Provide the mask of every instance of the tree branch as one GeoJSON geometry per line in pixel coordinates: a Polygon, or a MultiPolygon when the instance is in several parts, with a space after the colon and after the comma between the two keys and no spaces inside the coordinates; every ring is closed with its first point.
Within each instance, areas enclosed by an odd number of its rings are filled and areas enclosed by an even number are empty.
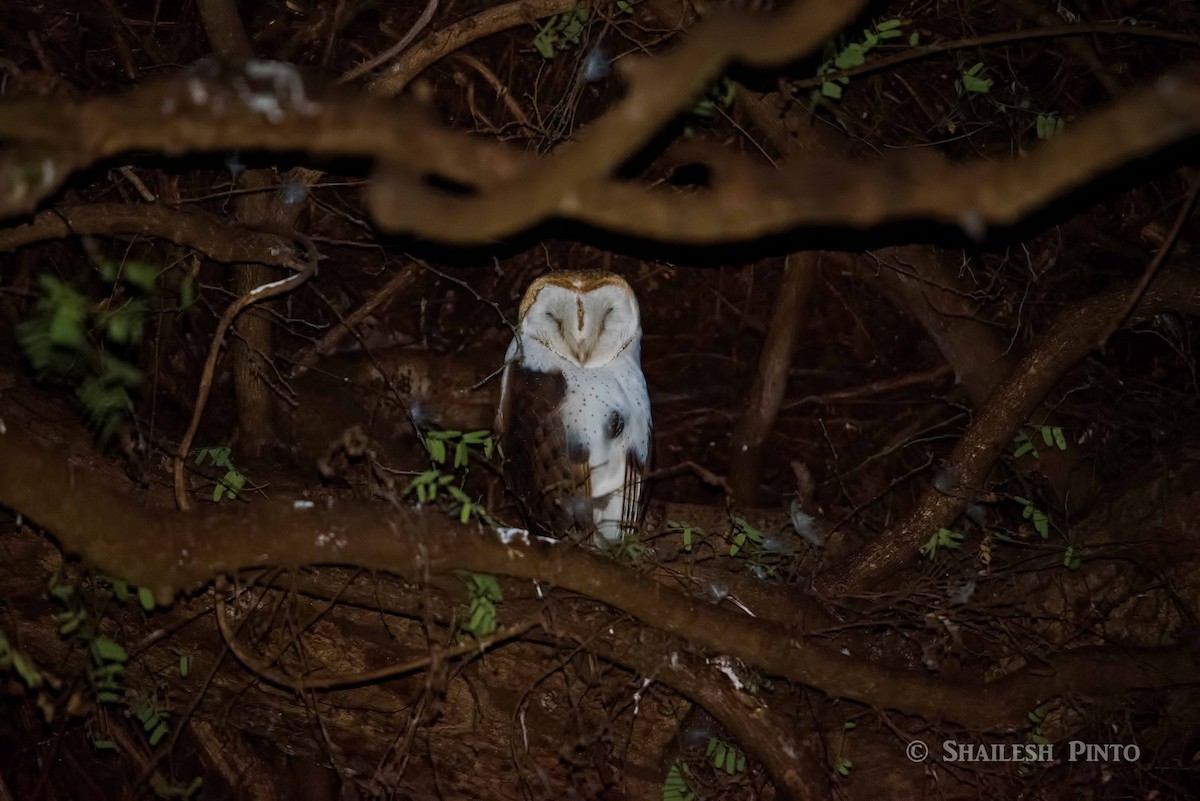
{"type": "MultiPolygon", "coordinates": [[[[473,526],[455,526],[429,512],[330,502],[316,508],[308,501],[262,503],[245,508],[188,513],[145,508],[118,495],[87,474],[39,448],[0,419],[0,501],[54,533],[63,547],[107,574],[150,589],[165,604],[177,593],[196,589],[215,576],[264,565],[296,568],[314,564],[359,565],[411,577],[456,570],[500,574],[529,579],[582,594],[633,614],[644,623],[700,646],[738,657],[769,672],[862,703],[983,728],[1018,725],[1032,706],[1059,693],[1095,693],[1189,681],[1197,672],[1190,656],[1172,651],[1145,651],[1112,674],[1075,667],[1090,658],[1073,651],[1063,656],[1065,670],[1021,671],[991,684],[952,681],[880,666],[808,643],[785,628],[687,596],[613,562],[565,542],[498,537],[473,526]]],[[[1146,297],[1149,303],[1160,292],[1156,283],[1146,297]]]]}
{"type": "Polygon", "coordinates": [[[786,390],[798,333],[807,302],[808,292],[819,262],[819,254],[805,253],[788,256],[774,304],[766,341],[763,347],[754,381],[747,398],[746,406],[735,428],[731,442],[730,481],[737,503],[742,506],[753,506],[757,504],[761,447],[776,419],[786,390]]]}
{"type": "Polygon", "coordinates": [[[578,6],[577,0],[518,0],[489,8],[433,32],[404,52],[397,61],[368,83],[368,89],[376,94],[397,95],[417,76],[434,63],[452,53],[474,42],[501,31],[573,9],[578,6]]]}
{"type": "MultiPolygon", "coordinates": [[[[751,239],[801,226],[869,227],[897,220],[926,219],[958,226],[974,237],[983,236],[988,225],[1008,225],[1106,173],[1200,133],[1200,68],[1192,67],[1164,77],[1035,149],[1029,157],[1007,162],[952,165],[936,156],[887,158],[865,164],[838,159],[804,162],[776,171],[738,156],[707,151],[697,156],[713,171],[712,188],[692,194],[607,181],[607,174],[661,124],[692,96],[693,82],[672,76],[657,62],[635,78],[626,101],[589,128],[589,136],[540,161],[503,146],[445,130],[412,112],[371,97],[344,97],[345,89],[325,93],[307,85],[288,65],[257,66],[254,76],[208,64],[116,97],[87,100],[75,105],[37,99],[11,101],[0,106],[0,138],[14,143],[0,153],[0,216],[28,212],[77,170],[130,149],[177,153],[231,149],[253,149],[371,157],[387,163],[367,189],[374,220],[383,229],[458,243],[481,243],[522,230],[553,216],[578,220],[621,233],[695,244],[751,239]],[[474,197],[434,189],[420,178],[433,173],[478,190],[474,197]],[[263,68],[273,77],[270,86],[261,88],[263,68]]],[[[711,58],[689,47],[659,61],[676,69],[705,68],[711,58]]],[[[734,34],[757,31],[752,24],[735,17],[734,34]]]]}
{"type": "Polygon", "coordinates": [[[13,251],[43,241],[88,235],[101,236],[146,235],[195,249],[218,263],[252,262],[275,266],[286,266],[296,262],[300,255],[292,240],[275,234],[247,229],[197,209],[186,210],[159,205],[118,204],[60,206],[40,213],[29,223],[0,231],[0,252],[13,251]]]}
{"type": "MultiPolygon", "coordinates": [[[[1021,425],[1025,424],[1046,395],[1072,366],[1092,352],[1099,338],[1129,296],[1130,286],[1121,285],[1084,301],[1062,313],[1002,384],[996,388],[957,444],[938,480],[924,492],[915,509],[901,522],[841,564],[820,577],[819,586],[823,593],[839,597],[882,581],[916,558],[920,546],[936,531],[951,524],[984,486],[986,477],[1021,425]]],[[[1168,309],[1200,315],[1200,278],[1193,270],[1165,273],[1150,285],[1129,322],[1138,323],[1168,309]]]]}

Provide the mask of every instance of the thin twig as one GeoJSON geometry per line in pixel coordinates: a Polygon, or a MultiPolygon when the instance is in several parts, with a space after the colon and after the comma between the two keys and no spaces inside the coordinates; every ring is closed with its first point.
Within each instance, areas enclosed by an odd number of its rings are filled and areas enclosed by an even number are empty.
{"type": "Polygon", "coordinates": [[[1200,189],[1200,173],[1193,179],[1191,188],[1169,233],[1136,286],[1131,290],[1128,300],[1097,343],[1097,348],[1102,349],[1106,346],[1109,339],[1122,325],[1139,303],[1148,286],[1174,249],[1184,225],[1194,209],[1200,189]]]}
{"type": "Polygon", "coordinates": [[[1139,26],[1115,24],[1073,25],[1054,26],[1020,31],[999,33],[933,44],[869,61],[860,65],[793,82],[789,85],[796,89],[815,88],[827,82],[869,74],[938,54],[973,48],[1010,44],[1033,40],[1089,36],[1100,34],[1157,39],[1195,46],[1200,45],[1200,36],[1139,26]]]}
{"type": "Polygon", "coordinates": [[[424,10],[419,18],[404,36],[395,44],[382,53],[345,73],[339,79],[338,83],[345,83],[355,80],[360,77],[399,56],[430,22],[439,5],[439,0],[428,0],[424,10]]]}
{"type": "Polygon", "coordinates": [[[293,276],[257,287],[236,300],[228,308],[218,323],[203,370],[191,421],[179,445],[174,461],[174,486],[176,502],[181,510],[188,510],[190,506],[184,481],[184,464],[204,410],[211,389],[218,357],[227,331],[239,313],[249,306],[289,292],[304,283],[316,273],[319,255],[311,239],[293,230],[290,235],[307,248],[308,258],[304,264],[288,264],[297,272],[293,276]]]}
{"type": "Polygon", "coordinates": [[[880,380],[857,386],[820,395],[810,395],[788,404],[783,409],[788,410],[809,403],[820,405],[881,394],[919,384],[937,382],[954,371],[951,365],[944,364],[929,370],[880,380]]]}
{"type": "Polygon", "coordinates": [[[425,668],[435,662],[472,653],[483,653],[489,646],[521,636],[539,625],[537,621],[528,621],[496,631],[491,635],[466,642],[446,650],[435,648],[427,656],[373,670],[317,678],[293,677],[270,668],[245,651],[236,639],[236,634],[230,627],[224,602],[220,600],[216,606],[218,626],[228,648],[243,665],[261,679],[275,685],[298,691],[339,688],[380,682],[425,668]]]}

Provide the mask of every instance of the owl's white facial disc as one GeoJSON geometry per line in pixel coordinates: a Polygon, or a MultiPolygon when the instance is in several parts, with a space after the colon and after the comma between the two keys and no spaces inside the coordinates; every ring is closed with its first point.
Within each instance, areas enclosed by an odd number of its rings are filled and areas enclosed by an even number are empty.
{"type": "Polygon", "coordinates": [[[578,366],[592,368],[606,365],[623,352],[640,335],[639,312],[636,299],[626,288],[618,285],[605,285],[584,293],[551,284],[540,290],[521,323],[522,332],[578,366]]]}

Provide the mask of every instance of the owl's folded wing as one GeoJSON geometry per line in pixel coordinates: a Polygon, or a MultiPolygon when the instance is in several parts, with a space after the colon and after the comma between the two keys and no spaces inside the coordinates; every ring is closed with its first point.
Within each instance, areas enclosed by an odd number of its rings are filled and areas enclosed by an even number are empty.
{"type": "Polygon", "coordinates": [[[649,496],[648,488],[644,478],[649,469],[649,463],[653,455],[648,446],[646,461],[639,458],[634,448],[630,448],[626,454],[625,472],[621,518],[621,527],[623,531],[638,531],[647,511],[649,496]]]}
{"type": "Polygon", "coordinates": [[[561,536],[574,527],[590,526],[592,518],[589,455],[586,450],[569,445],[561,413],[561,407],[566,394],[566,381],[561,373],[528,370],[513,361],[506,366],[497,420],[498,432],[506,463],[505,473],[529,520],[530,525],[544,527],[551,534],[561,536]]]}

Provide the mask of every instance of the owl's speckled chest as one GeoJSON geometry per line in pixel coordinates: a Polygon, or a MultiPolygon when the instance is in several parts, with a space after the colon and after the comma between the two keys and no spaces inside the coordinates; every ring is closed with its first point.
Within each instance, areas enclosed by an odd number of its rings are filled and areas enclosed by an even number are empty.
{"type": "Polygon", "coordinates": [[[565,381],[566,392],[560,409],[569,445],[583,444],[595,458],[591,460],[594,466],[610,458],[614,449],[630,449],[640,461],[645,462],[648,457],[650,414],[647,386],[640,367],[637,343],[633,343],[622,356],[608,365],[598,368],[587,368],[566,364],[559,367],[565,381]]]}

